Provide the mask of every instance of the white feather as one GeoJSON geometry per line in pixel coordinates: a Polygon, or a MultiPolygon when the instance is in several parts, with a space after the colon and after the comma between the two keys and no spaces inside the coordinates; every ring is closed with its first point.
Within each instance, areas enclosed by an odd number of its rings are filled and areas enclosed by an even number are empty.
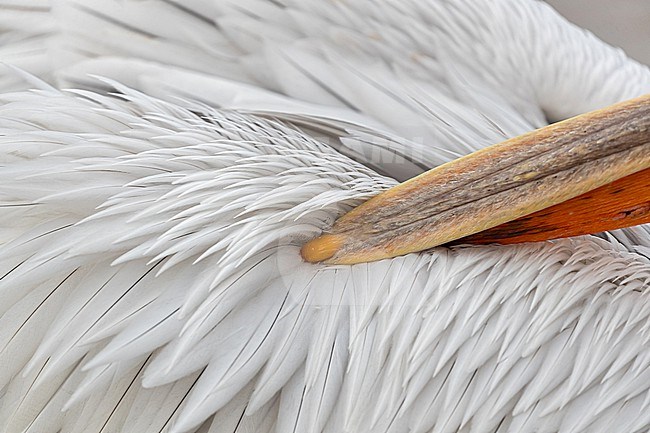
{"type": "MultiPolygon", "coordinates": [[[[561,19],[543,2],[509,0],[398,2],[243,1],[58,1],[21,9],[1,0],[2,58],[52,83],[77,88],[63,92],[38,82],[39,91],[0,94],[0,431],[5,432],[332,432],[568,432],[645,431],[650,427],[650,258],[650,230],[646,227],[535,245],[445,249],[347,268],[303,264],[298,247],[358,202],[430,167],[483,146],[558,119],[650,91],[650,71],[561,19]],[[30,44],[47,40],[47,50],[30,44]]],[[[15,73],[0,82],[3,91],[24,87],[15,73]]]]}

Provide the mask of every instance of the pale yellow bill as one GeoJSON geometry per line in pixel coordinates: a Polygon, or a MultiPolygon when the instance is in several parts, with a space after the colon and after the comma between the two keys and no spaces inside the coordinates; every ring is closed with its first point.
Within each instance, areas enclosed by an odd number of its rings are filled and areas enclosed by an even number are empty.
{"type": "Polygon", "coordinates": [[[303,258],[310,262],[325,262],[335,264],[350,264],[373,261],[421,251],[459,239],[556,205],[650,167],[650,94],[557,123],[489,147],[431,170],[372,198],[340,218],[328,232],[306,244],[301,251],[303,258]]]}

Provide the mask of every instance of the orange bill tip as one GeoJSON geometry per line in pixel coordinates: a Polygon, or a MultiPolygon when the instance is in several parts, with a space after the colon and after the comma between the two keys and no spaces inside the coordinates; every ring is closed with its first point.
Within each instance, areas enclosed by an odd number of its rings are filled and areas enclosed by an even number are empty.
{"type": "Polygon", "coordinates": [[[343,240],[341,236],[326,234],[318,237],[310,241],[301,248],[301,255],[304,260],[311,263],[321,262],[329,259],[333,257],[343,245],[343,240]]]}

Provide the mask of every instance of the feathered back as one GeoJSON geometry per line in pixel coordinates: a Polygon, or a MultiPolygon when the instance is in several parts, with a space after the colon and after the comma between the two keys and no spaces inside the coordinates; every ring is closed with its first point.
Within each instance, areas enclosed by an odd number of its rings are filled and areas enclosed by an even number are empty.
{"type": "Polygon", "coordinates": [[[70,92],[48,88],[0,95],[0,432],[37,432],[403,433],[410,432],[643,432],[650,427],[650,233],[645,226],[598,237],[507,247],[447,248],[375,263],[337,268],[302,263],[298,248],[353,205],[390,186],[402,178],[480,146],[592,106],[625,98],[650,86],[649,71],[561,20],[544,3],[503,0],[403,2],[225,1],[214,2],[134,1],[56,1],[53,11],[60,34],[47,37],[66,61],[45,77],[78,88],[70,92]],[[544,58],[548,44],[561,40],[564,62],[544,58]],[[86,76],[88,72],[118,79],[128,85],[86,76]]]}

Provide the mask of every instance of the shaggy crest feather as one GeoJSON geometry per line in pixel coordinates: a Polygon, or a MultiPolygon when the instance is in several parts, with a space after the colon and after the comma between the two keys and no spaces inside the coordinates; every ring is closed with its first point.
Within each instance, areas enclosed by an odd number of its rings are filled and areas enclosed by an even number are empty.
{"type": "Polygon", "coordinates": [[[546,4],[511,0],[398,2],[242,1],[57,1],[20,9],[0,0],[0,10],[10,10],[23,27],[0,20],[5,49],[37,63],[10,61],[67,91],[39,83],[36,91],[5,92],[20,87],[14,73],[0,85],[0,227],[0,432],[192,432],[437,433],[646,431],[650,425],[650,229],[643,227],[563,241],[505,247],[444,248],[376,263],[334,267],[303,263],[298,247],[360,201],[430,167],[474,149],[561,118],[650,90],[650,71],[561,19],[546,4]],[[26,50],[24,28],[55,47],[56,56],[26,50]],[[551,45],[566,62],[547,60],[551,45]]]}
{"type": "MultiPolygon", "coordinates": [[[[570,431],[583,431],[585,422],[625,415],[621,401],[647,408],[648,310],[638,307],[648,290],[650,267],[644,257],[593,238],[503,248],[485,247],[442,251],[352,267],[330,268],[305,264],[298,259],[298,244],[358,200],[393,183],[285,124],[235,112],[175,105],[120,87],[123,99],[46,91],[5,97],[2,144],[11,160],[11,170],[3,171],[3,205],[32,204],[13,208],[11,217],[42,222],[25,229],[14,228],[11,241],[2,251],[5,276],[0,283],[3,308],[3,364],[15,367],[4,374],[6,386],[3,412],[10,430],[42,431],[38,416],[32,424],[23,424],[35,410],[49,424],[56,409],[62,413],[54,419],[75,419],[89,430],[95,422],[129,426],[134,416],[126,403],[144,398],[159,401],[155,418],[171,419],[172,431],[191,431],[211,416],[215,426],[242,392],[247,420],[274,411],[278,426],[294,425],[296,431],[399,431],[407,425],[414,431],[450,431],[543,423],[570,431]],[[35,140],[22,142],[17,156],[14,139],[40,124],[48,129],[35,140]],[[21,108],[27,105],[53,107],[50,116],[21,108]],[[106,409],[86,418],[84,409],[90,402],[106,409]],[[599,396],[600,404],[583,407],[590,395],[599,396]],[[24,350],[24,336],[32,335],[32,350],[24,350]],[[77,115],[76,131],[68,121],[70,111],[77,115]],[[568,417],[578,409],[587,416],[575,420],[568,417]],[[21,311],[34,311],[20,322],[21,311]],[[359,395],[382,395],[365,401],[359,395]]],[[[650,421],[641,409],[635,422],[650,421]]],[[[55,424],[66,431],[77,431],[77,427],[55,424]]]]}

